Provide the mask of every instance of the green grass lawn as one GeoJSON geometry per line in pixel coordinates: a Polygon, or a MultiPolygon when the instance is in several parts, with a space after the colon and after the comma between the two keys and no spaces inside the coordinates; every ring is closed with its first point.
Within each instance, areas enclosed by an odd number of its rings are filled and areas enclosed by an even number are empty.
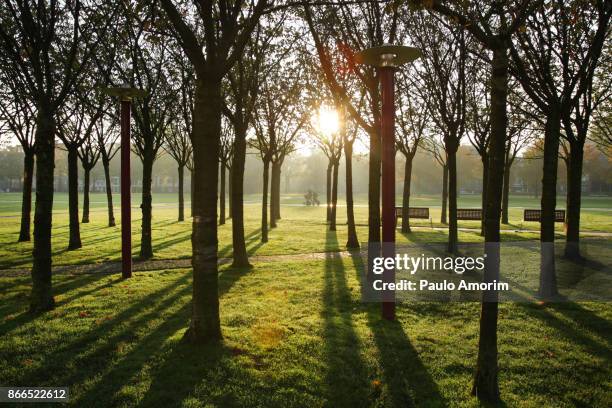
{"type": "MultiPolygon", "coordinates": [[[[179,342],[189,320],[190,282],[189,269],[134,274],[134,278],[124,282],[116,275],[54,276],[57,309],[37,317],[26,313],[29,278],[0,278],[0,385],[70,386],[71,405],[79,407],[113,406],[326,407],[407,407],[478,406],[477,400],[469,394],[477,350],[479,303],[403,303],[398,308],[398,322],[381,321],[378,305],[360,302],[356,261],[329,253],[324,260],[257,264],[250,271],[221,267],[220,284],[223,344],[199,349],[179,342]]],[[[527,303],[505,303],[500,305],[499,336],[500,389],[506,406],[534,407],[611,406],[610,349],[612,309],[607,303],[552,304],[545,307],[527,303]]]]}
{"type": "MultiPolygon", "coordinates": [[[[339,256],[346,240],[345,214],[341,207],[337,233],[326,232],[324,207],[310,208],[297,205],[298,196],[286,196],[278,228],[271,231],[269,243],[260,244],[258,197],[249,197],[246,207],[246,231],[248,251],[255,255],[267,255],[327,252],[318,259],[275,259],[254,262],[252,270],[221,267],[220,280],[222,344],[199,348],[179,342],[188,324],[191,294],[191,274],[188,268],[137,273],[125,282],[117,275],[92,274],[86,275],[56,274],[53,278],[57,307],[49,313],[34,315],[27,313],[30,277],[0,277],[0,385],[70,386],[71,407],[117,406],[250,407],[407,407],[480,406],[470,391],[477,350],[479,307],[478,302],[407,302],[399,305],[397,323],[382,321],[378,305],[360,301],[360,258],[339,256]]],[[[527,297],[524,303],[500,303],[499,336],[500,389],[506,406],[535,407],[612,406],[611,356],[612,307],[608,302],[555,303],[542,306],[527,297]]],[[[53,237],[55,265],[119,260],[119,227],[107,228],[104,197],[95,194],[90,224],[81,224],[83,249],[67,252],[68,229],[64,195],[56,195],[53,237]]],[[[155,195],[153,242],[156,258],[190,258],[190,221],[177,223],[175,195],[155,195]]],[[[15,243],[19,226],[19,204],[0,194],[0,268],[31,266],[31,243],[15,243]]],[[[570,267],[584,278],[609,269],[610,255],[605,246],[611,238],[599,237],[588,253],[602,262],[579,269],[560,261],[558,268],[561,281],[570,267]]],[[[398,243],[444,243],[448,232],[427,228],[398,236],[398,243]]],[[[510,257],[509,269],[520,274],[521,268],[539,266],[539,253],[524,246],[510,257]]],[[[612,214],[605,209],[584,211],[585,224],[595,230],[608,228],[612,214]]],[[[220,256],[231,255],[231,224],[219,227],[220,256]]],[[[362,200],[356,208],[360,240],[367,239],[366,208],[362,200]]],[[[505,232],[504,241],[537,241],[538,234],[505,232]]],[[[140,211],[134,207],[134,254],[138,253],[140,211]]],[[[459,234],[461,242],[482,242],[478,233],[466,231],[459,234]]],[[[512,210],[513,224],[520,226],[520,207],[512,210]]],[[[524,286],[527,294],[535,288],[524,286]]],[[[468,227],[479,223],[459,223],[468,227]]]]}
{"type": "MultiPolygon", "coordinates": [[[[245,231],[248,250],[251,255],[271,255],[343,250],[347,238],[345,207],[338,207],[338,241],[331,242],[326,238],[325,207],[303,207],[297,195],[283,196],[282,219],[277,228],[271,231],[269,242],[263,246],[260,240],[260,219],[261,209],[257,196],[247,196],[245,208],[245,231]]],[[[106,197],[101,194],[92,194],[91,223],[80,225],[83,248],[67,252],[68,235],[67,194],[56,194],[54,204],[53,241],[54,265],[101,262],[120,259],[120,227],[107,228],[106,197]]],[[[154,202],[152,235],[155,259],[189,258],[191,254],[191,223],[189,217],[183,222],[177,222],[176,194],[155,194],[154,202]]],[[[12,267],[30,267],[32,243],[18,243],[20,198],[19,194],[0,194],[0,269],[12,267]]],[[[583,231],[612,231],[612,210],[608,212],[612,199],[587,198],[584,205],[592,206],[582,212],[582,225],[583,231]]],[[[415,229],[413,233],[404,235],[398,233],[398,242],[444,242],[447,238],[447,232],[429,229],[415,229]]],[[[524,229],[538,230],[540,224],[531,222],[521,222],[522,208],[517,207],[510,209],[511,224],[502,228],[510,230],[524,229]]],[[[133,245],[134,257],[139,254],[141,213],[138,207],[139,198],[136,194],[133,201],[133,245]]],[[[367,207],[362,199],[355,208],[359,239],[364,243],[367,239],[367,207]]],[[[231,256],[231,220],[219,229],[219,256],[231,256]]],[[[412,225],[424,227],[439,227],[440,208],[431,207],[432,220],[412,220],[412,225]]],[[[505,240],[528,239],[537,239],[538,234],[507,232],[503,236],[505,240]]],[[[478,242],[482,239],[477,232],[466,231],[459,234],[460,242],[478,242]]],[[[435,205],[434,197],[416,197],[412,200],[415,206],[435,205]]],[[[480,199],[468,196],[460,199],[460,206],[470,207],[480,199]]],[[[529,207],[538,204],[536,200],[518,196],[517,203],[529,207]]],[[[459,227],[480,228],[479,221],[459,221],[459,227]]],[[[558,233],[562,235],[563,225],[557,224],[558,233]]],[[[117,207],[115,214],[118,224],[120,214],[117,207]]],[[[119,203],[119,197],[115,197],[114,203],[119,203]]],[[[189,214],[189,203],[185,211],[189,214]]]]}

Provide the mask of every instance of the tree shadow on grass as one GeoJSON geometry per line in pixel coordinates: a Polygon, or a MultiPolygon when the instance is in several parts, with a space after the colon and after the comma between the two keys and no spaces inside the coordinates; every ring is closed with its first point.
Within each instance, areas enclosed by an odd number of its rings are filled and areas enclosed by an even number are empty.
{"type": "Polygon", "coordinates": [[[22,384],[35,384],[40,386],[44,384],[55,385],[60,383],[71,385],[87,381],[88,372],[83,372],[83,368],[90,370],[95,367],[90,373],[95,376],[111,363],[115,353],[120,346],[135,343],[138,339],[136,334],[139,329],[145,326],[163,310],[171,305],[189,292],[189,287],[185,286],[188,276],[187,274],[156,290],[141,300],[124,309],[116,315],[104,319],[90,329],[82,331],[80,335],[72,336],[69,340],[57,345],[52,352],[44,354],[44,364],[32,372],[27,372],[18,382],[22,384]]]}
{"type": "MultiPolygon", "coordinates": [[[[102,398],[115,395],[141,371],[143,366],[152,367],[152,381],[138,406],[174,406],[195,393],[198,385],[209,380],[224,385],[222,379],[217,378],[221,372],[228,376],[239,378],[244,381],[251,376],[247,371],[231,361],[234,351],[223,343],[213,343],[202,346],[193,345],[180,341],[183,330],[187,328],[189,320],[190,301],[176,311],[154,330],[146,335],[138,344],[135,352],[128,355],[116,365],[85,395],[78,401],[80,406],[85,406],[102,398]],[[117,376],[123,380],[117,382],[117,376]],[[175,339],[170,340],[174,335],[175,339]]],[[[228,292],[231,288],[244,274],[249,268],[227,268],[221,273],[219,285],[219,297],[228,292]]],[[[208,388],[198,390],[199,398],[207,400],[212,399],[221,406],[232,406],[232,395],[219,394],[214,396],[207,393],[208,388]]],[[[113,400],[111,404],[119,404],[123,401],[113,400]]]]}
{"type": "MultiPolygon", "coordinates": [[[[423,363],[399,321],[387,321],[381,318],[381,306],[378,302],[367,306],[367,316],[368,324],[373,334],[377,350],[380,367],[382,371],[381,387],[380,392],[382,397],[390,400],[392,406],[399,407],[425,406],[430,407],[446,407],[447,403],[440,393],[438,386],[423,363]]],[[[363,273],[359,272],[364,268],[363,261],[357,252],[352,252],[351,257],[359,278],[363,280],[363,273]]]]}
{"type": "Polygon", "coordinates": [[[572,302],[563,302],[561,303],[550,303],[548,307],[562,314],[567,318],[572,320],[578,324],[585,327],[592,332],[597,333],[599,337],[606,341],[608,347],[612,348],[612,324],[609,320],[597,315],[592,311],[587,309],[578,303],[572,302]]]}
{"type": "MultiPolygon", "coordinates": [[[[523,300],[516,303],[530,316],[544,322],[548,325],[556,330],[559,334],[567,339],[584,347],[592,354],[600,356],[609,360],[612,356],[611,324],[605,319],[596,316],[576,303],[572,302],[547,303],[544,305],[534,303],[528,298],[524,296],[523,300]],[[548,308],[562,313],[582,327],[586,326],[587,329],[595,333],[601,340],[601,342],[591,337],[579,328],[568,322],[561,320],[551,312],[548,308]],[[573,314],[573,319],[566,315],[570,313],[573,314]],[[588,319],[595,318],[594,323],[588,319]],[[584,311],[585,314],[581,316],[584,311]]],[[[516,282],[508,280],[509,285],[528,293],[529,289],[516,282]]],[[[516,292],[514,296],[519,296],[516,292]]]]}
{"type": "Polygon", "coordinates": [[[191,239],[191,231],[179,231],[179,232],[172,234],[165,235],[163,241],[158,240],[153,242],[153,253],[159,252],[161,250],[169,247],[176,244],[187,241],[191,239]]]}
{"type": "MultiPolygon", "coordinates": [[[[33,313],[29,312],[29,285],[31,285],[30,277],[18,278],[18,282],[27,283],[28,287],[28,292],[18,292],[13,298],[13,302],[5,302],[0,308],[0,320],[4,322],[0,326],[0,336],[4,336],[16,329],[32,321],[41,316],[41,313],[33,313]],[[19,313],[15,316],[11,316],[17,313],[19,313]]],[[[66,298],[62,299],[61,296],[65,293],[77,290],[85,286],[93,284],[97,281],[108,276],[100,274],[98,275],[80,275],[71,279],[66,279],[60,283],[54,284],[53,289],[54,296],[61,299],[56,302],[56,307],[62,304],[66,303],[66,298]]],[[[78,294],[72,295],[67,299],[71,300],[86,295],[83,291],[79,291],[78,294]]],[[[93,290],[102,289],[106,284],[98,286],[93,290]]],[[[9,285],[3,285],[0,289],[3,290],[9,285]]]]}
{"type": "MultiPolygon", "coordinates": [[[[233,245],[234,244],[230,243],[219,250],[218,253],[220,257],[231,257],[233,256],[232,249],[233,245]]],[[[246,235],[245,236],[245,242],[247,243],[247,247],[249,242],[253,241],[258,238],[260,234],[260,230],[258,229],[257,229],[246,235]]]]}
{"type": "MultiPolygon", "coordinates": [[[[323,298],[323,309],[321,313],[324,321],[325,356],[327,360],[327,372],[325,378],[327,405],[335,407],[344,406],[350,407],[369,406],[373,396],[367,370],[364,365],[360,351],[360,340],[355,331],[352,317],[354,302],[346,281],[346,273],[341,256],[337,253],[327,252],[325,256],[323,298]]],[[[327,231],[326,242],[336,245],[338,244],[335,231],[327,231]]]]}

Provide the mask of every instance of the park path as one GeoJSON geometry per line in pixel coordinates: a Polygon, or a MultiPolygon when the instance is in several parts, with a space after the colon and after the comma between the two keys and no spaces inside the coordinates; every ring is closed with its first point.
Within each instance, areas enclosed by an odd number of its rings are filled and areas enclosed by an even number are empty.
{"type": "MultiPolygon", "coordinates": [[[[53,267],[53,274],[66,274],[70,275],[89,274],[113,274],[121,272],[121,261],[107,261],[107,262],[88,264],[59,265],[53,267]]],[[[323,260],[331,255],[335,257],[346,257],[352,254],[348,251],[330,251],[326,252],[317,252],[270,255],[253,255],[249,257],[250,261],[255,263],[274,262],[286,262],[304,260],[323,260]]],[[[133,271],[136,272],[190,268],[192,259],[186,258],[184,259],[156,259],[144,261],[135,261],[133,264],[133,271]]],[[[0,269],[0,277],[15,277],[29,275],[31,271],[30,267],[0,269]]],[[[589,231],[581,232],[581,236],[590,237],[612,237],[612,232],[589,231]]],[[[504,229],[499,232],[540,233],[536,230],[511,229],[504,229]]],[[[231,263],[232,258],[227,257],[219,258],[219,265],[231,263]]],[[[458,228],[459,231],[480,232],[480,228],[458,228]]],[[[419,226],[410,226],[414,230],[431,230],[431,227],[419,226]]],[[[434,227],[433,230],[447,230],[447,227],[434,227]]]]}
{"type": "MultiPolygon", "coordinates": [[[[53,266],[53,275],[59,274],[70,275],[93,274],[110,274],[121,273],[121,261],[108,261],[106,262],[91,264],[78,264],[53,266]]],[[[347,251],[332,251],[328,252],[321,252],[273,255],[254,255],[249,257],[249,261],[254,263],[273,262],[285,262],[303,260],[303,261],[314,260],[323,260],[330,256],[337,257],[344,257],[352,255],[347,251]]],[[[191,268],[191,259],[156,259],[144,261],[135,261],[131,267],[134,272],[154,271],[161,270],[191,268]]],[[[0,277],[16,277],[29,275],[32,268],[10,268],[8,269],[0,269],[0,277]]],[[[220,265],[232,263],[232,258],[223,257],[218,260],[220,265]]]]}

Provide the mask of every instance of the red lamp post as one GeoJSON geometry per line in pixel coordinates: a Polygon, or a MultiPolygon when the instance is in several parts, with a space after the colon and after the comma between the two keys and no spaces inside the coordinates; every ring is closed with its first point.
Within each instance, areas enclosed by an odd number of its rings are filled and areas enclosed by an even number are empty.
{"type": "MultiPolygon", "coordinates": [[[[420,51],[415,48],[403,46],[385,45],[370,48],[360,52],[357,56],[358,62],[376,67],[379,73],[381,89],[381,140],[382,150],[381,154],[382,170],[382,257],[395,257],[395,142],[394,129],[395,115],[394,92],[394,73],[399,66],[417,59],[420,55],[420,51]]],[[[395,320],[395,292],[387,290],[383,292],[382,311],[382,318],[389,320],[395,320]]],[[[383,274],[383,282],[395,282],[395,270],[386,268],[383,274]]]]}
{"type": "Polygon", "coordinates": [[[109,95],[119,97],[121,106],[120,119],[121,136],[120,140],[121,156],[121,224],[122,246],[122,278],[126,279],[132,277],[131,238],[131,188],[130,165],[130,120],[131,102],[132,98],[142,96],[146,93],[142,90],[125,86],[104,89],[103,91],[109,95]]]}

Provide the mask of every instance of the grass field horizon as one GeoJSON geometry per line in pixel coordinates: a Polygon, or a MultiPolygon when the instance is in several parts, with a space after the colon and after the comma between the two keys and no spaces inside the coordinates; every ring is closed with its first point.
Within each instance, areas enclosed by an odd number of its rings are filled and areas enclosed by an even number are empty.
{"type": "MultiPolygon", "coordinates": [[[[325,236],[325,206],[309,207],[302,204],[298,195],[281,195],[281,221],[278,226],[270,231],[270,241],[265,244],[260,243],[261,204],[255,200],[259,197],[255,195],[245,197],[245,234],[249,255],[276,255],[336,251],[343,250],[347,238],[345,207],[338,207],[338,242],[329,242],[325,236]]],[[[106,195],[94,193],[91,197],[90,223],[80,224],[83,247],[77,250],[67,251],[68,237],[67,194],[58,192],[55,200],[52,241],[55,265],[85,264],[120,260],[120,212],[117,205],[114,210],[117,226],[107,227],[106,195]]],[[[185,203],[186,220],[182,222],[177,222],[178,210],[177,194],[154,194],[152,228],[154,259],[185,259],[191,257],[191,223],[189,201],[185,203]]],[[[11,193],[0,194],[0,268],[31,267],[31,242],[17,242],[20,224],[20,195],[11,193]]],[[[538,240],[539,223],[522,221],[522,205],[531,207],[538,204],[536,200],[521,196],[511,199],[510,224],[502,226],[504,240],[538,240]],[[536,232],[517,232],[521,230],[530,230],[536,232]]],[[[591,206],[582,211],[581,230],[585,232],[593,231],[612,232],[612,197],[589,198],[583,200],[585,206],[591,206]]],[[[421,242],[444,242],[448,235],[442,228],[447,227],[440,223],[440,209],[430,205],[430,220],[411,219],[411,225],[417,228],[408,234],[397,233],[398,243],[421,242]]],[[[139,207],[140,197],[134,194],[132,204],[132,225],[133,255],[137,259],[140,240],[141,214],[139,207]]],[[[355,214],[358,236],[362,244],[367,243],[367,202],[358,198],[355,214]]],[[[459,227],[473,230],[459,232],[460,242],[481,242],[480,221],[459,221],[459,227]]],[[[219,228],[219,257],[231,257],[231,218],[219,228]]],[[[436,201],[432,196],[416,197],[410,201],[416,206],[427,206],[436,201]]],[[[480,197],[465,196],[459,202],[459,206],[469,206],[480,202],[480,197]]],[[[563,240],[563,223],[556,223],[557,240],[563,240]]],[[[118,204],[119,200],[116,196],[113,203],[118,204]]]]}

